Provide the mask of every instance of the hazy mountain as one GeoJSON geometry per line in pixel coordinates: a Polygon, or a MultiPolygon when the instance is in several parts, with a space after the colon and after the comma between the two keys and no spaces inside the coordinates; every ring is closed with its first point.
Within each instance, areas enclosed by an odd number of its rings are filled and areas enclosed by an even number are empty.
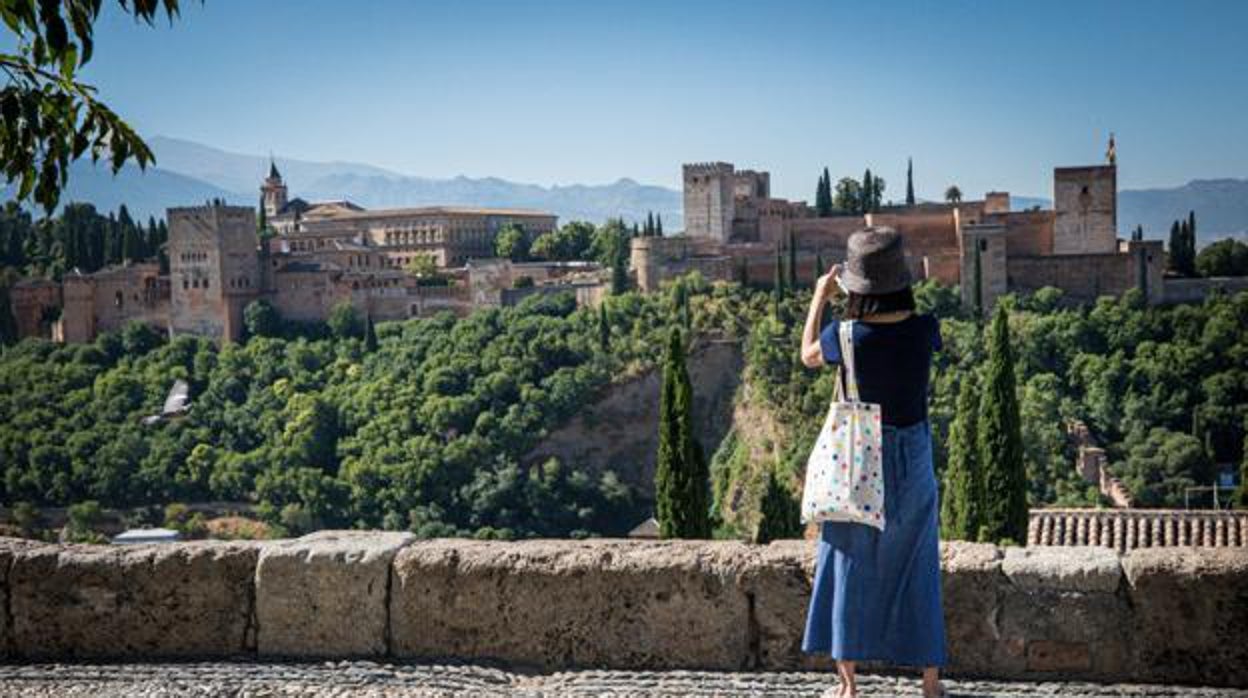
{"type": "MultiPolygon", "coordinates": [[[[663,216],[669,231],[679,227],[682,193],[662,187],[643,185],[626,178],[607,185],[542,186],[512,182],[494,177],[439,179],[409,176],[364,164],[341,162],[315,162],[275,157],[276,163],[292,195],[311,200],[348,199],[366,208],[375,208],[446,204],[533,208],[555,212],[563,220],[584,219],[599,222],[615,215],[638,221],[651,210],[663,216]]],[[[189,141],[157,136],[149,140],[161,169],[175,171],[235,193],[227,198],[254,204],[259,195],[259,186],[269,167],[269,157],[231,153],[189,141]]]]}
{"type": "MultiPolygon", "coordinates": [[[[555,212],[562,221],[581,219],[599,222],[615,215],[638,221],[651,211],[661,214],[668,233],[682,229],[681,191],[641,184],[627,178],[605,185],[544,186],[514,182],[492,177],[439,179],[411,176],[360,163],[306,161],[279,157],[275,159],[292,195],[310,200],[349,199],[367,208],[446,204],[533,208],[555,212]]],[[[105,169],[78,162],[71,168],[69,186],[62,201],[88,201],[107,211],[125,202],[136,217],[162,216],[166,207],[193,204],[220,197],[233,204],[256,205],[260,185],[269,168],[269,156],[232,153],[186,140],[157,136],[148,141],[157,157],[157,166],[143,172],[128,166],[115,179],[105,169]]],[[[1120,191],[1119,198],[1119,229],[1124,236],[1139,223],[1149,238],[1166,238],[1171,222],[1195,209],[1202,243],[1228,235],[1248,235],[1248,179],[1196,180],[1175,188],[1120,191]]],[[[1053,206],[1050,198],[1013,196],[1011,203],[1013,210],[1053,206]]],[[[12,186],[3,193],[11,196],[12,186]]]]}
{"type": "Polygon", "coordinates": [[[1228,235],[1242,236],[1248,232],[1248,179],[1217,179],[1213,180],[1194,180],[1180,187],[1164,189],[1124,190],[1119,193],[1119,228],[1125,234],[1139,224],[1143,224],[1146,238],[1168,239],[1171,222],[1187,216],[1189,211],[1195,211],[1199,241],[1203,244],[1228,235]]]}
{"type": "MultiPolygon", "coordinates": [[[[166,207],[199,204],[214,198],[221,198],[230,203],[255,205],[256,197],[242,195],[185,175],[150,166],[144,171],[133,165],[126,165],[115,177],[105,164],[94,165],[89,161],[78,161],[70,165],[67,186],[60,199],[62,205],[71,202],[89,202],[102,212],[115,211],[123,203],[137,220],[145,220],[150,216],[164,219],[166,207]]],[[[0,187],[0,195],[6,201],[15,195],[15,186],[0,187]]]]}

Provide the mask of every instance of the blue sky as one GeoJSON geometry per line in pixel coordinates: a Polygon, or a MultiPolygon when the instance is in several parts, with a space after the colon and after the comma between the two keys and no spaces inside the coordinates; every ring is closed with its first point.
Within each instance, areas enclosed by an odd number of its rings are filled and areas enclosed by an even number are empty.
{"type": "Polygon", "coordinates": [[[1052,166],[1100,162],[1109,131],[1118,135],[1121,187],[1173,186],[1194,178],[1248,176],[1248,2],[853,2],[477,2],[208,0],[187,3],[181,19],[147,28],[108,7],[98,29],[97,54],[85,74],[107,101],[145,134],[180,137],[235,151],[308,159],[360,161],[423,177],[492,176],[542,184],[601,183],[624,177],[678,187],[682,161],[722,160],[771,171],[774,194],[811,200],[820,169],[859,176],[867,166],[887,179],[886,197],[904,197],[905,158],[913,155],[918,196],[936,199],[951,182],[976,197],[989,188],[1050,197],[1052,166]]]}

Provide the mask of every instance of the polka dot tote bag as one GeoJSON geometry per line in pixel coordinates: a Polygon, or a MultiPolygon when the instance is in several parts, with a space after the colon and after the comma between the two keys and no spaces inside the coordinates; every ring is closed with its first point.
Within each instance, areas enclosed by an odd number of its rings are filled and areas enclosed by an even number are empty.
{"type": "Polygon", "coordinates": [[[880,405],[860,401],[856,382],[852,335],[854,322],[848,321],[839,324],[839,339],[842,360],[836,394],[807,463],[801,508],[802,522],[843,521],[861,523],[884,530],[885,521],[881,447],[882,429],[880,405]]]}

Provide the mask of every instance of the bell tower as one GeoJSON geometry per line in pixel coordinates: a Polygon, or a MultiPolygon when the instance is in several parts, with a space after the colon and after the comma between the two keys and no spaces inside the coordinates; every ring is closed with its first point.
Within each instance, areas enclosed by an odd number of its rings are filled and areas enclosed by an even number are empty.
{"type": "Polygon", "coordinates": [[[269,174],[264,181],[260,189],[262,196],[266,217],[274,217],[286,206],[288,199],[287,188],[271,157],[269,174]]]}

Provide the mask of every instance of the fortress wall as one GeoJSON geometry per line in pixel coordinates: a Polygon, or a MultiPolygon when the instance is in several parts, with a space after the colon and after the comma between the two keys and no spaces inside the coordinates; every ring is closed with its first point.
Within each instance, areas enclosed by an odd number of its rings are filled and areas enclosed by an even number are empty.
{"type": "Polygon", "coordinates": [[[1092,301],[1102,295],[1119,295],[1135,285],[1132,272],[1131,257],[1126,254],[1111,253],[1107,254],[1072,254],[1042,257],[1009,257],[1007,261],[1008,287],[1011,292],[1030,292],[1046,286],[1059,287],[1069,299],[1081,301],[1092,301]]]}
{"type": "Polygon", "coordinates": [[[1007,241],[1007,253],[1008,257],[1023,256],[1040,256],[1053,254],[1053,242],[1055,214],[1052,210],[1041,211],[1013,212],[1005,214],[1001,217],[1008,230],[1007,241]]]}
{"type": "MultiPolygon", "coordinates": [[[[403,533],[330,531],[288,541],[184,543],[127,547],[45,544],[0,537],[0,644],[10,658],[309,657],[385,656],[403,659],[486,659],[547,669],[575,667],[745,669],[831,668],[830,660],[801,654],[800,643],[814,562],[811,543],[785,540],[764,547],[731,541],[548,540],[493,542],[454,539],[415,541],[403,533]]],[[[942,587],[951,674],[969,676],[1248,686],[1248,554],[1233,548],[1158,548],[1120,554],[1107,548],[1042,546],[1001,548],[988,544],[942,543],[942,587]]]]}
{"type": "Polygon", "coordinates": [[[1163,281],[1163,303],[1202,303],[1208,295],[1215,290],[1220,290],[1231,294],[1240,292],[1248,289],[1248,277],[1217,277],[1213,278],[1168,278],[1163,281]]]}

